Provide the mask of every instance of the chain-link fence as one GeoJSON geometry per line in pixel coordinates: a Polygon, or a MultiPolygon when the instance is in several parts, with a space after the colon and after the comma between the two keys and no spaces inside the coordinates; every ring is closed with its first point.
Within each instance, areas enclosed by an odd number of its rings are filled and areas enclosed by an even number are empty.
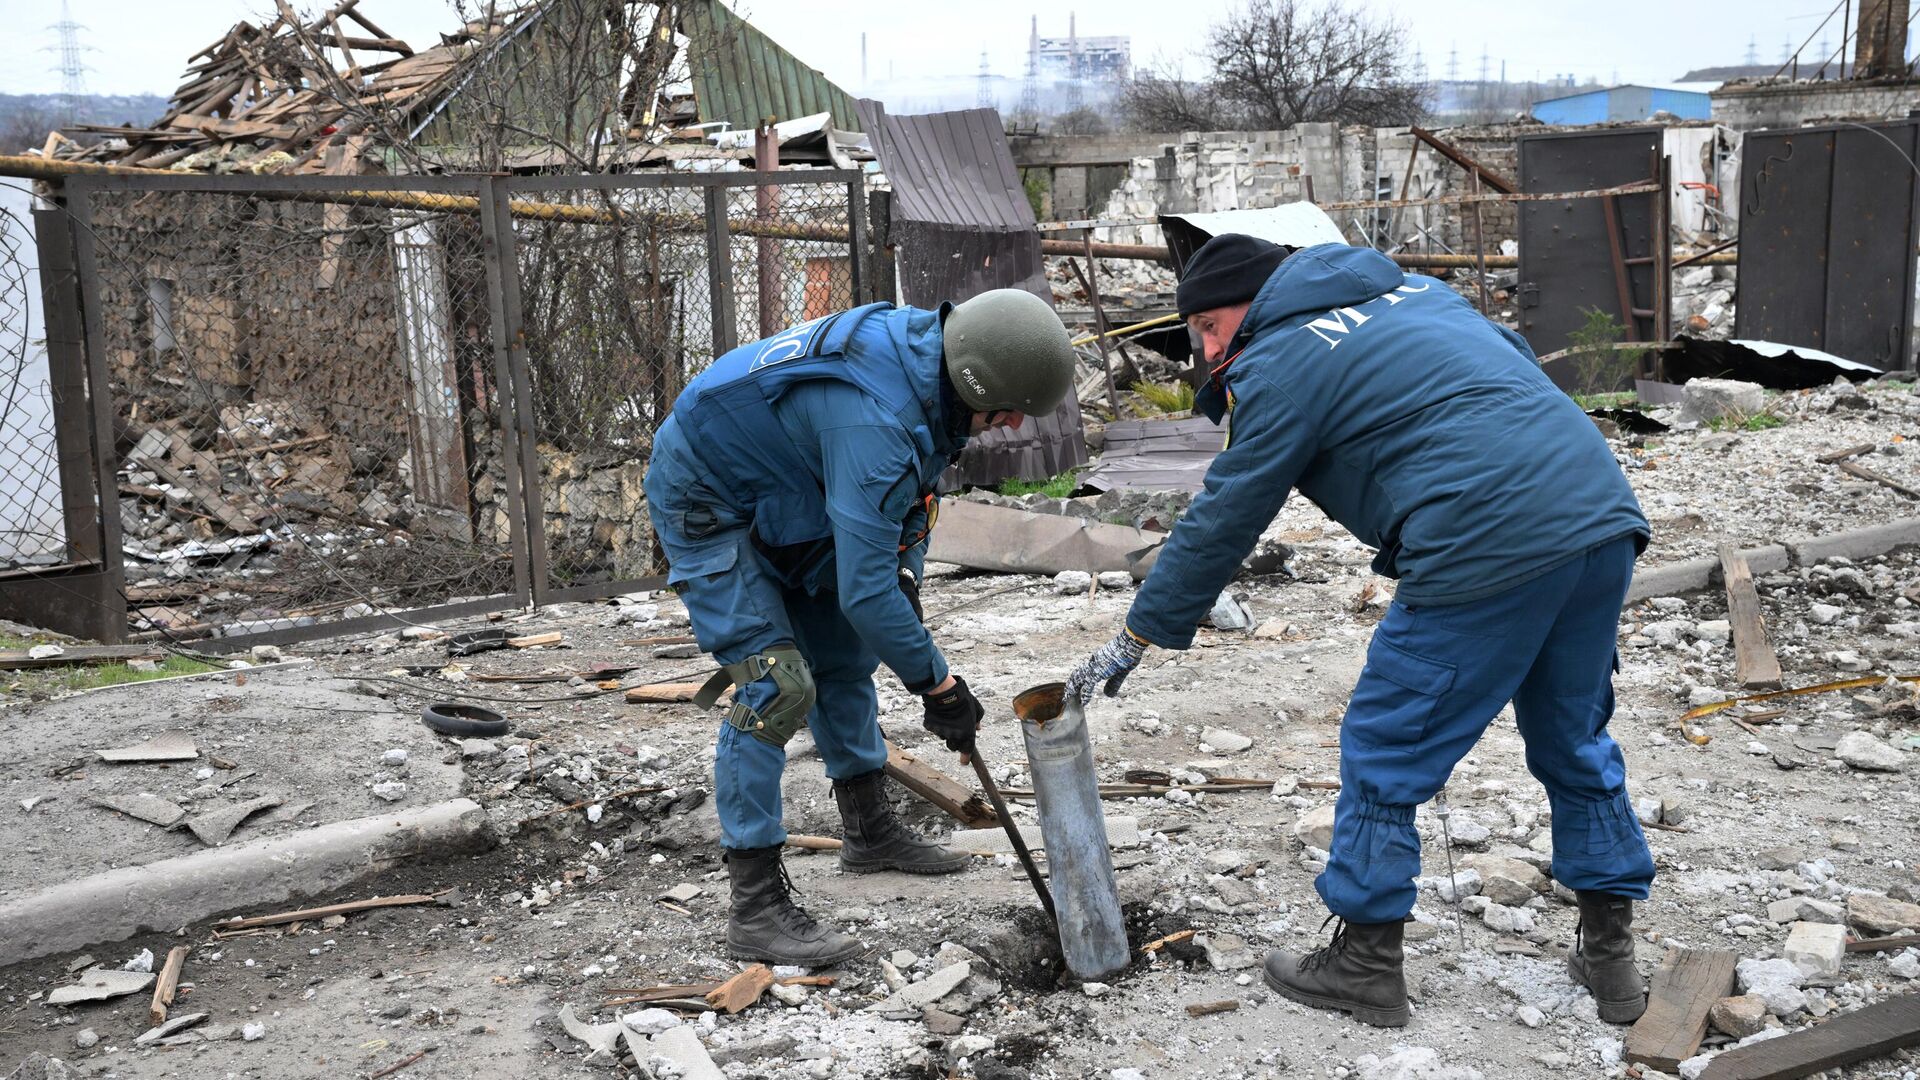
{"type": "Polygon", "coordinates": [[[53,398],[44,343],[45,325],[31,215],[31,196],[24,188],[0,184],[0,566],[49,566],[67,561],[68,540],[61,510],[61,490],[53,418],[53,398]]]}
{"type": "MultiPolygon", "coordinates": [[[[661,569],[641,489],[653,432],[686,382],[737,341],[858,303],[862,204],[857,173],[392,178],[84,177],[60,193],[70,223],[90,385],[106,389],[90,431],[117,500],[98,524],[100,561],[113,570],[134,636],[292,638],[641,588],[661,569]]],[[[0,522],[59,516],[61,483],[47,484],[49,439],[11,438],[0,449],[0,522]]],[[[0,231],[0,280],[18,264],[0,231]]],[[[0,549],[0,574],[30,557],[0,549]]]]}
{"type": "Polygon", "coordinates": [[[740,186],[737,176],[677,177],[647,176],[565,177],[510,182],[516,198],[550,209],[514,215],[511,229],[531,412],[531,455],[522,462],[540,496],[538,534],[533,545],[534,589],[556,597],[657,571],[662,568],[646,512],[642,482],[653,433],[684,386],[727,348],[857,303],[853,221],[860,213],[858,180],[822,183],[799,172],[778,185],[740,186]]]}

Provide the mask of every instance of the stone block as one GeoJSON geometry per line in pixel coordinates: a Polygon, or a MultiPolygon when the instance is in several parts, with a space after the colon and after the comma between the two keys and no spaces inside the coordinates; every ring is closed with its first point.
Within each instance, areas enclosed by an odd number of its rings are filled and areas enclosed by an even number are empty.
{"type": "Polygon", "coordinates": [[[1744,1038],[1756,1033],[1764,1027],[1767,1008],[1765,1000],[1757,995],[1740,995],[1720,999],[1709,1011],[1709,1022],[1714,1030],[1735,1038],[1744,1038]]]}
{"type": "Polygon", "coordinates": [[[1764,389],[1760,384],[1736,380],[1695,378],[1689,381],[1683,387],[1685,411],[1692,417],[1702,422],[1724,419],[1742,419],[1760,412],[1764,406],[1764,389]]]}
{"type": "Polygon", "coordinates": [[[1797,922],[1792,925],[1782,954],[1804,973],[1810,975],[1835,975],[1840,972],[1846,952],[1846,937],[1844,927],[1829,923],[1797,922]]]}

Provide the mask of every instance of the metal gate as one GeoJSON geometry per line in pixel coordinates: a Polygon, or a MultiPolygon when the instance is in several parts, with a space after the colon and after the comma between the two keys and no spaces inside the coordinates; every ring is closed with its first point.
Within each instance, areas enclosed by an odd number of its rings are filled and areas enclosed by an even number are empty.
{"type": "MultiPolygon", "coordinates": [[[[1666,339],[1666,245],[1655,240],[1665,235],[1665,192],[1518,203],[1519,261],[1517,295],[1521,332],[1539,355],[1568,348],[1570,334],[1586,324],[1588,308],[1609,312],[1619,321],[1626,341],[1658,341],[1666,339]]],[[[1599,132],[1531,135],[1519,138],[1519,186],[1528,193],[1584,191],[1661,182],[1663,128],[1649,127],[1599,132]]],[[[1548,369],[1560,385],[1570,385],[1571,367],[1548,369]]]]}
{"type": "Polygon", "coordinates": [[[1745,137],[1741,183],[1741,260],[1736,293],[1736,336],[1815,348],[1890,370],[1909,367],[1915,287],[1915,223],[1920,211],[1920,190],[1913,164],[1920,152],[1920,123],[1911,120],[1871,126],[1853,124],[1748,133],[1745,137]]]}

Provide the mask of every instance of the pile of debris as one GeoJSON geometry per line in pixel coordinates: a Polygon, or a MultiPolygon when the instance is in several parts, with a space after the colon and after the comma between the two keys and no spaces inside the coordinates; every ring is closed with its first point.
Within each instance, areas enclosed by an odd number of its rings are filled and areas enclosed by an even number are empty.
{"type": "Polygon", "coordinates": [[[1676,272],[1671,304],[1673,319],[1677,329],[1697,338],[1722,339],[1731,337],[1734,324],[1735,267],[1720,265],[1683,267],[1676,272]]]}
{"type": "Polygon", "coordinates": [[[173,93],[167,113],[147,127],[83,125],[71,129],[108,136],[87,148],[56,136],[48,141],[54,157],[149,168],[225,172],[357,172],[359,168],[328,168],[321,151],[377,123],[406,124],[433,106],[490,44],[512,30],[517,12],[474,21],[421,54],[375,25],[351,0],[310,21],[294,19],[292,7],[282,4],[278,18],[259,26],[242,20],[218,41],[192,55],[185,82],[173,93]],[[338,71],[325,57],[327,49],[337,50],[346,68],[338,71]],[[392,58],[365,64],[362,57],[389,53],[392,58]]]}
{"type": "MultiPolygon", "coordinates": [[[[395,580],[416,586],[447,584],[398,574],[394,563],[427,561],[411,570],[444,576],[454,568],[415,538],[445,528],[444,515],[420,507],[406,489],[405,462],[372,445],[353,446],[288,402],[227,404],[197,423],[189,417],[127,422],[117,501],[129,570],[128,598],[134,629],[172,634],[241,633],[310,623],[323,616],[371,614],[365,591],[395,580]],[[335,562],[351,563],[360,583],[350,587],[336,579],[335,562]]],[[[484,566],[459,568],[460,588],[483,593],[488,579],[484,566]]]]}

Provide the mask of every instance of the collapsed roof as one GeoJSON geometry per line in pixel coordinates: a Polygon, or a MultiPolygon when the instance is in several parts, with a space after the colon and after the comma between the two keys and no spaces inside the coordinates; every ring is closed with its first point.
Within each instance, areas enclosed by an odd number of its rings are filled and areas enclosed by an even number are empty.
{"type": "Polygon", "coordinates": [[[106,136],[89,147],[56,136],[50,149],[58,158],[159,169],[272,173],[347,173],[485,168],[618,168],[694,158],[750,160],[752,143],[736,134],[766,121],[799,122],[816,157],[841,162],[860,127],[848,94],[716,0],[543,0],[487,11],[421,52],[387,33],[359,9],[360,0],[343,0],[315,17],[301,18],[286,0],[278,0],[278,17],[259,25],[244,20],[193,56],[165,114],[149,125],[78,125],[68,130],[106,136]]]}

